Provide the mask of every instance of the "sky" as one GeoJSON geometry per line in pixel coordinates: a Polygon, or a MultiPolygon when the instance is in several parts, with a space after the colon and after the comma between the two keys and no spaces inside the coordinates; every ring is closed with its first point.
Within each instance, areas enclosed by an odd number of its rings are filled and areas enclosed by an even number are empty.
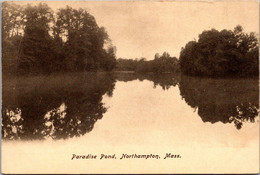
{"type": "MultiPolygon", "coordinates": [[[[132,58],[132,59],[144,57],[148,60],[153,59],[156,53],[162,54],[165,51],[178,58],[182,47],[188,42],[192,40],[197,39],[199,34],[204,30],[209,30],[213,28],[218,30],[227,29],[232,29],[240,23],[246,32],[254,32],[259,33],[259,2],[256,0],[248,0],[232,1],[228,0],[216,1],[208,0],[206,1],[120,1],[48,1],[44,1],[55,11],[68,5],[74,8],[85,8],[94,16],[99,26],[105,27],[113,44],[117,49],[117,58],[132,58]]],[[[38,2],[29,1],[25,2],[18,2],[22,4],[31,3],[40,3],[38,2]]]]}

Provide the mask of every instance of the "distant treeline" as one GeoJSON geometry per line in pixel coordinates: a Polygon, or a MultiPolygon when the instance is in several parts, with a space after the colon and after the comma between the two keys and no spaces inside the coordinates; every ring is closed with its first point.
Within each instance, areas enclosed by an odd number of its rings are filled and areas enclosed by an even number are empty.
{"type": "Polygon", "coordinates": [[[24,73],[36,73],[60,71],[95,71],[101,69],[107,71],[111,70],[116,66],[115,51],[115,47],[112,46],[107,33],[103,27],[99,27],[94,17],[85,10],[83,9],[74,9],[68,6],[66,8],[60,9],[55,13],[45,4],[41,3],[36,6],[26,5],[28,6],[22,6],[9,2],[2,2],[2,62],[3,72],[24,73]],[[108,45],[106,49],[104,47],[105,43],[108,45]]]}
{"type": "Polygon", "coordinates": [[[152,73],[150,72],[157,73],[164,73],[168,72],[174,73],[179,71],[179,63],[177,58],[175,57],[171,57],[169,53],[165,52],[160,56],[157,52],[155,55],[154,59],[152,60],[147,61],[145,58],[138,59],[132,60],[134,59],[123,59],[121,58],[117,60],[117,63],[116,70],[121,71],[134,71],[140,73],[152,73]]]}
{"type": "Polygon", "coordinates": [[[133,59],[118,59],[116,70],[123,71],[134,71],[140,73],[144,73],[151,72],[155,73],[172,72],[178,72],[180,71],[188,75],[218,77],[237,76],[241,77],[250,76],[258,76],[259,68],[259,61],[258,57],[259,53],[259,47],[258,40],[255,33],[244,33],[242,26],[238,25],[234,29],[233,31],[229,30],[224,30],[220,31],[213,29],[207,31],[203,31],[199,36],[198,41],[191,41],[186,44],[185,48],[182,48],[179,59],[172,57],[165,51],[161,57],[156,53],[154,60],[146,61],[146,58],[131,60],[133,59]]]}
{"type": "Polygon", "coordinates": [[[258,40],[255,33],[245,34],[241,25],[237,25],[233,31],[229,30],[224,30],[220,31],[213,29],[207,31],[203,31],[199,36],[198,41],[191,41],[186,44],[185,48],[182,48],[179,59],[181,70],[184,73],[189,75],[221,77],[226,76],[254,76],[259,74],[259,47],[258,40]]]}

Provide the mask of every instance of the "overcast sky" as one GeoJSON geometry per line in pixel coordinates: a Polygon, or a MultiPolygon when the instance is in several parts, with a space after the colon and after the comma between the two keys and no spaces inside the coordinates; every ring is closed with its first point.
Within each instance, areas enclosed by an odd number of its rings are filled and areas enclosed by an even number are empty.
{"type": "MultiPolygon", "coordinates": [[[[104,26],[106,29],[113,43],[117,48],[117,57],[128,58],[137,58],[144,57],[149,60],[152,59],[157,52],[161,54],[165,51],[169,52],[171,56],[175,56],[178,57],[181,49],[188,41],[197,39],[199,33],[205,30],[213,28],[220,30],[225,29],[232,29],[238,24],[242,25],[246,32],[259,32],[259,6],[258,1],[247,0],[249,1],[214,1],[195,2],[179,1],[169,2],[143,1],[139,2],[127,1],[124,2],[120,1],[112,1],[94,2],[78,1],[46,2],[54,11],[67,5],[68,5],[74,8],[86,8],[96,19],[99,26],[104,26]]],[[[24,4],[29,2],[19,2],[24,4]]]]}

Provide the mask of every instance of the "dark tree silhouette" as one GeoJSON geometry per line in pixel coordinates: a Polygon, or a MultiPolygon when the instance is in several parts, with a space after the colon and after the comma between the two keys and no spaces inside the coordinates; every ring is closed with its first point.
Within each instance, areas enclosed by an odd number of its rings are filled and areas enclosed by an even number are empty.
{"type": "Polygon", "coordinates": [[[30,71],[34,71],[47,72],[51,71],[51,67],[50,67],[52,59],[51,47],[52,41],[51,37],[48,33],[50,29],[49,24],[52,20],[53,16],[51,9],[45,4],[40,4],[37,6],[27,6],[24,11],[25,19],[25,24],[24,35],[21,41],[21,53],[19,52],[18,58],[19,70],[23,72],[30,71]]]}
{"type": "Polygon", "coordinates": [[[112,46],[108,35],[104,27],[99,27],[94,17],[85,10],[83,9],[74,9],[68,6],[63,9],[59,9],[55,14],[46,4],[42,3],[36,6],[26,5],[28,6],[19,6],[12,2],[3,2],[2,17],[2,41],[3,49],[2,53],[3,73],[47,73],[61,71],[95,71],[99,70],[110,71],[116,66],[116,48],[112,46]],[[107,43],[108,48],[104,47],[107,43]]]}
{"type": "Polygon", "coordinates": [[[168,73],[174,73],[179,72],[180,68],[179,67],[179,63],[177,58],[176,57],[172,57],[166,52],[165,51],[161,57],[158,53],[156,54],[155,55],[154,60],[147,61],[145,58],[137,59],[134,60],[130,59],[123,59],[121,58],[117,60],[117,65],[116,70],[121,71],[134,71],[138,73],[153,73],[157,74],[168,73]]]}
{"type": "Polygon", "coordinates": [[[251,34],[244,33],[242,27],[238,25],[233,31],[227,30],[218,31],[214,29],[207,31],[203,31],[199,36],[199,41],[191,41],[186,44],[185,48],[182,48],[180,55],[180,63],[181,71],[186,74],[192,75],[221,77],[226,76],[258,76],[259,63],[258,58],[258,54],[259,50],[258,41],[255,33],[249,33],[251,34]]]}

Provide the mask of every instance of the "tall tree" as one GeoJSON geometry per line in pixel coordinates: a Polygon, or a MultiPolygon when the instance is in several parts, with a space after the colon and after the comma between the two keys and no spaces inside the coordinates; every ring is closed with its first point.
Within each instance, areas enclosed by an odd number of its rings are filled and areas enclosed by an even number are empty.
{"type": "Polygon", "coordinates": [[[25,12],[25,26],[24,35],[21,48],[22,52],[19,56],[19,66],[20,70],[25,71],[29,71],[32,69],[35,71],[50,71],[51,67],[52,55],[51,51],[52,41],[51,37],[49,33],[50,28],[49,25],[52,20],[53,16],[51,9],[45,4],[40,3],[38,6],[32,6],[28,5],[25,9],[24,14],[25,12]]]}
{"type": "Polygon", "coordinates": [[[66,60],[68,69],[85,70],[96,70],[99,68],[100,62],[102,55],[103,47],[105,42],[108,38],[108,35],[103,27],[100,28],[97,24],[94,17],[85,10],[81,9],[76,10],[68,6],[64,9],[59,9],[57,14],[56,29],[55,30],[57,35],[62,38],[65,42],[65,46],[64,48],[67,56],[66,60]]]}
{"type": "Polygon", "coordinates": [[[7,72],[8,71],[13,73],[17,70],[18,64],[18,60],[17,56],[19,52],[19,47],[21,43],[23,30],[24,28],[24,18],[23,7],[20,6],[10,2],[6,1],[2,3],[2,32],[1,30],[2,38],[2,68],[3,72],[7,72]]]}

